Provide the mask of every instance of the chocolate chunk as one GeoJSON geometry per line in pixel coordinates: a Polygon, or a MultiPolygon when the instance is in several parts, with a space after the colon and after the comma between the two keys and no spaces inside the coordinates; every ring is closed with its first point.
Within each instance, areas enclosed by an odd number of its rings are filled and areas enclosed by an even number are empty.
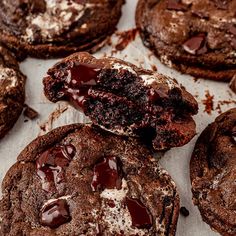
{"type": "Polygon", "coordinates": [[[147,208],[144,205],[139,199],[135,199],[127,197],[126,198],[126,204],[130,213],[132,220],[132,226],[139,228],[150,228],[152,225],[152,219],[149,213],[147,208]]]}
{"type": "Polygon", "coordinates": [[[72,158],[74,157],[75,153],[75,148],[74,146],[70,144],[71,145],[57,146],[56,146],[42,153],[38,158],[36,162],[37,174],[40,178],[42,181],[42,187],[45,191],[49,192],[50,191],[54,191],[58,184],[59,184],[63,181],[64,177],[64,173],[63,173],[66,166],[68,166],[72,158]]]}
{"type": "Polygon", "coordinates": [[[56,200],[47,204],[42,208],[41,213],[40,219],[41,223],[43,226],[47,226],[51,228],[56,228],[65,223],[69,222],[71,219],[70,213],[69,211],[69,207],[65,199],[59,199],[57,200],[56,200]]]}
{"type": "Polygon", "coordinates": [[[107,189],[112,189],[116,188],[117,189],[121,189],[122,179],[122,174],[121,167],[120,167],[118,159],[115,157],[105,157],[101,162],[95,165],[93,179],[91,185],[93,191],[95,191],[107,189]]]}
{"type": "Polygon", "coordinates": [[[189,216],[189,212],[187,208],[185,207],[181,207],[180,210],[180,214],[184,216],[185,217],[189,216]]]}
{"type": "Polygon", "coordinates": [[[207,52],[206,42],[206,38],[205,34],[201,33],[197,35],[192,37],[186,41],[183,45],[183,49],[187,52],[194,55],[198,55],[203,54],[207,52]]]}
{"type": "Polygon", "coordinates": [[[236,74],[232,79],[229,85],[229,86],[234,93],[236,94],[236,74]]]}
{"type": "Polygon", "coordinates": [[[23,116],[25,116],[32,120],[38,117],[38,112],[36,111],[32,108],[27,105],[25,105],[26,107],[23,114],[25,115],[23,116]]]}
{"type": "Polygon", "coordinates": [[[182,3],[181,4],[181,0],[168,0],[167,7],[168,10],[173,10],[182,11],[186,11],[188,9],[188,5],[186,5],[182,3]]]}

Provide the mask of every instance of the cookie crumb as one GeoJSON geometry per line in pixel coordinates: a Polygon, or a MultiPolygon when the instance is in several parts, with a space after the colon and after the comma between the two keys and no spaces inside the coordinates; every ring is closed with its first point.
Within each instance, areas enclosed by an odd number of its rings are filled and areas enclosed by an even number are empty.
{"type": "Polygon", "coordinates": [[[153,64],[154,65],[151,65],[152,70],[156,72],[158,71],[157,66],[153,64]]]}
{"type": "Polygon", "coordinates": [[[136,36],[138,31],[137,28],[133,28],[135,29],[131,29],[126,31],[121,32],[117,32],[116,35],[118,37],[118,41],[115,47],[115,48],[117,51],[121,51],[125,49],[128,45],[130,43],[135,40],[136,36]]]}
{"type": "Polygon", "coordinates": [[[210,95],[209,90],[204,91],[206,92],[205,95],[206,99],[202,100],[203,105],[205,105],[204,113],[205,112],[207,112],[207,114],[211,115],[211,113],[214,109],[214,102],[213,98],[214,100],[214,95],[210,95]]]}
{"type": "Polygon", "coordinates": [[[189,215],[189,210],[185,207],[181,207],[180,210],[180,214],[185,217],[188,217],[189,215]]]}
{"type": "MultiPolygon", "coordinates": [[[[38,117],[39,113],[32,108],[27,105],[25,105],[25,109],[23,115],[32,120],[38,117]]],[[[26,120],[25,122],[27,122],[26,120]]]]}

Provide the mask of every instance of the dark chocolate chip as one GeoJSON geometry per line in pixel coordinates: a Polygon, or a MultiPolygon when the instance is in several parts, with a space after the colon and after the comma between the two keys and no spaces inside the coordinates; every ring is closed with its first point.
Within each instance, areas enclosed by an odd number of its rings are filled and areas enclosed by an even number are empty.
{"type": "Polygon", "coordinates": [[[74,157],[75,153],[75,148],[74,146],[70,144],[71,145],[56,146],[44,152],[40,155],[36,161],[37,174],[40,178],[42,181],[42,188],[46,191],[54,191],[58,184],[59,184],[63,181],[64,177],[64,170],[66,166],[68,166],[72,158],[74,157]]]}
{"type": "Polygon", "coordinates": [[[121,189],[122,181],[122,172],[120,164],[117,158],[115,157],[104,157],[102,161],[94,166],[94,173],[91,185],[93,191],[95,191],[107,189],[112,189],[116,188],[117,189],[121,189]]]}
{"type": "Polygon", "coordinates": [[[56,228],[63,224],[64,224],[70,221],[71,219],[70,213],[69,211],[69,207],[65,199],[60,199],[56,200],[47,204],[42,208],[41,213],[40,221],[43,226],[47,226],[51,228],[56,228]]]}
{"type": "Polygon", "coordinates": [[[206,39],[206,38],[205,34],[201,33],[197,35],[192,37],[186,41],[183,45],[183,49],[187,52],[194,55],[198,55],[203,54],[207,52],[206,39]]]}
{"type": "Polygon", "coordinates": [[[26,105],[26,107],[23,114],[25,115],[23,116],[25,116],[32,120],[38,117],[38,112],[36,111],[32,108],[26,105]]]}
{"type": "Polygon", "coordinates": [[[167,5],[167,9],[170,10],[185,11],[188,9],[188,5],[186,5],[182,3],[181,4],[181,0],[168,0],[167,5]]]}
{"type": "Polygon", "coordinates": [[[189,216],[189,212],[186,207],[181,207],[180,210],[180,214],[184,216],[185,217],[189,216]]]}
{"type": "Polygon", "coordinates": [[[145,206],[139,199],[135,199],[127,197],[126,198],[126,204],[127,206],[132,219],[132,226],[139,228],[151,228],[152,224],[152,218],[150,214],[145,206]]]}

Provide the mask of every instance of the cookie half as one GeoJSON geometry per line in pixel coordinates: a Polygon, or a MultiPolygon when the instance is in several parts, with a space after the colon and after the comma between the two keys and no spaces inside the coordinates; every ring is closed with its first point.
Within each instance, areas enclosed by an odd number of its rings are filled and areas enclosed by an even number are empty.
{"type": "Polygon", "coordinates": [[[198,206],[203,219],[207,223],[215,230],[223,235],[232,236],[236,235],[236,187],[235,183],[236,179],[236,109],[234,108],[222,114],[211,124],[203,131],[198,140],[194,149],[190,165],[190,173],[192,185],[193,198],[194,204],[198,206]]]}
{"type": "Polygon", "coordinates": [[[65,56],[77,51],[86,51],[95,52],[105,44],[107,37],[111,35],[116,28],[117,23],[120,17],[123,0],[74,0],[52,0],[48,1],[44,0],[39,1],[33,0],[19,1],[8,1],[0,0],[0,40],[9,47],[17,51],[22,51],[31,56],[40,58],[59,57],[65,56]]]}
{"type": "Polygon", "coordinates": [[[205,0],[207,1],[198,0],[139,0],[136,12],[136,24],[140,31],[141,37],[145,45],[151,49],[160,59],[163,63],[180,71],[189,74],[193,76],[220,81],[229,81],[236,73],[236,15],[235,11],[236,7],[236,0],[223,1],[213,0],[205,0]]]}
{"type": "Polygon", "coordinates": [[[38,138],[28,145],[18,157],[18,162],[10,168],[4,179],[2,186],[3,197],[0,203],[1,235],[13,236],[18,235],[45,235],[49,236],[64,235],[128,235],[175,235],[176,226],[179,212],[179,198],[175,184],[166,171],[159,167],[158,163],[153,160],[148,149],[147,149],[134,139],[125,139],[102,130],[85,125],[76,124],[58,128],[43,136],[38,138]]]}
{"type": "Polygon", "coordinates": [[[15,58],[13,54],[6,49],[0,45],[0,139],[10,130],[17,120],[21,113],[23,108],[25,97],[25,84],[26,78],[20,71],[18,63],[15,58]]]}
{"type": "Polygon", "coordinates": [[[50,101],[56,102],[60,100],[65,100],[69,101],[78,109],[82,110],[91,119],[93,123],[105,129],[117,134],[121,135],[141,137],[147,143],[151,144],[157,150],[162,150],[183,145],[190,141],[195,134],[195,123],[192,117],[198,110],[197,100],[173,79],[157,73],[139,68],[134,65],[115,58],[107,58],[97,59],[87,53],[76,53],[66,58],[57,64],[48,71],[48,76],[43,79],[45,94],[50,101]]]}

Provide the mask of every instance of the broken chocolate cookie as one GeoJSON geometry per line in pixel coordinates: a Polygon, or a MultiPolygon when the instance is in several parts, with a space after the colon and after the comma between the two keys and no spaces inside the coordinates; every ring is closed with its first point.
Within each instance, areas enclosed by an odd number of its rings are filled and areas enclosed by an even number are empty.
{"type": "Polygon", "coordinates": [[[179,198],[175,184],[167,172],[160,167],[150,154],[150,151],[135,139],[118,136],[103,130],[86,125],[76,124],[58,128],[43,136],[39,137],[26,147],[18,157],[18,162],[12,166],[4,178],[2,186],[3,197],[0,202],[0,234],[9,236],[24,235],[45,235],[49,236],[70,235],[83,235],[87,236],[96,235],[119,236],[117,235],[174,236],[179,213],[179,198]]]}
{"type": "Polygon", "coordinates": [[[139,0],[136,11],[136,23],[141,35],[144,45],[151,49],[163,63],[180,71],[189,74],[193,76],[220,81],[230,81],[232,77],[236,74],[236,17],[235,13],[236,5],[236,0],[228,0],[226,1],[216,0],[139,0]]]}
{"type": "Polygon", "coordinates": [[[25,97],[25,84],[26,78],[20,71],[18,63],[16,60],[14,55],[2,46],[0,44],[0,138],[2,138],[13,126],[17,120],[21,113],[23,109],[25,97]]]}
{"type": "Polygon", "coordinates": [[[43,79],[45,94],[50,101],[56,102],[62,100],[70,101],[76,108],[81,110],[91,119],[93,123],[107,130],[121,135],[141,137],[143,141],[153,145],[154,149],[159,150],[164,150],[172,147],[181,146],[189,142],[195,134],[195,123],[192,117],[198,110],[197,100],[173,79],[157,73],[139,68],[129,63],[113,58],[109,58],[97,59],[87,53],[76,53],[66,58],[57,64],[48,71],[48,76],[43,79]]]}
{"type": "Polygon", "coordinates": [[[40,58],[59,57],[65,56],[77,51],[87,51],[94,52],[101,48],[116,28],[117,23],[121,15],[121,8],[124,2],[123,0],[52,0],[48,1],[42,0],[38,1],[34,0],[12,0],[8,1],[0,0],[0,40],[10,48],[17,51],[22,51],[31,56],[40,58]]]}
{"type": "Polygon", "coordinates": [[[236,187],[235,183],[236,179],[236,109],[234,108],[222,114],[211,124],[203,131],[198,140],[194,149],[190,165],[190,173],[192,185],[193,198],[194,204],[198,206],[203,219],[207,223],[215,230],[223,235],[232,236],[236,236],[236,187]]]}

